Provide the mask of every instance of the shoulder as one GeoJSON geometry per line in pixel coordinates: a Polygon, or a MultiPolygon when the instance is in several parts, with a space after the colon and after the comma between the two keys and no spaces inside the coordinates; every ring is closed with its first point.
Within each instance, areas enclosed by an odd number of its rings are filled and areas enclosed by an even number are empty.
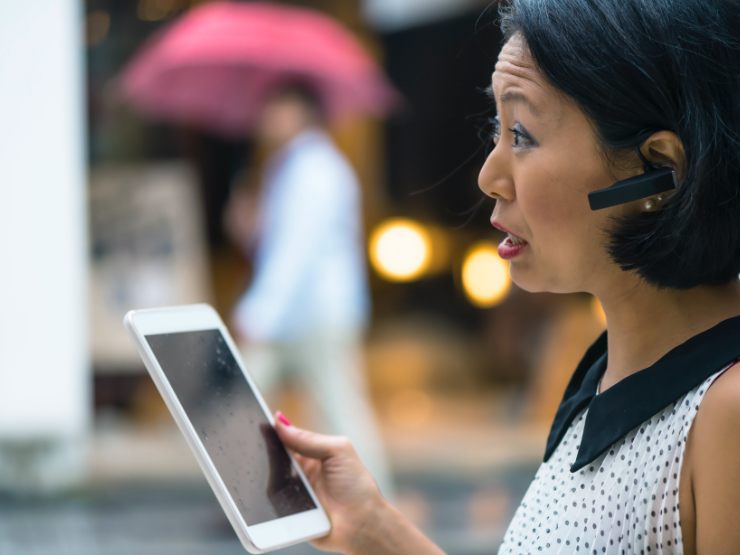
{"type": "Polygon", "coordinates": [[[349,168],[349,163],[346,157],[337,147],[329,136],[323,133],[316,132],[303,138],[303,143],[290,154],[294,165],[303,167],[312,166],[314,167],[321,166],[330,171],[345,170],[349,168]]]}
{"type": "Polygon", "coordinates": [[[740,361],[737,361],[720,375],[710,386],[699,407],[694,424],[694,428],[697,432],[701,432],[709,439],[720,439],[718,431],[734,431],[740,435],[740,361]]]}
{"type": "Polygon", "coordinates": [[[736,363],[714,381],[701,402],[691,429],[690,441],[687,447],[686,460],[690,467],[690,477],[696,513],[696,540],[697,552],[720,554],[740,553],[740,529],[737,525],[737,512],[740,505],[740,438],[740,363],[736,363]]]}

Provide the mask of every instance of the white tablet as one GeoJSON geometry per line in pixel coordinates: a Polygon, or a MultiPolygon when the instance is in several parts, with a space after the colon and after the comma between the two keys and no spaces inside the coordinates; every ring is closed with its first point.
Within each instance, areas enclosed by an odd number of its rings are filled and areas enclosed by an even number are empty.
{"type": "Polygon", "coordinates": [[[203,304],[176,307],[130,311],[124,321],[155,384],[192,450],[206,477],[242,544],[250,553],[261,553],[325,535],[330,531],[330,522],[301,470],[284,448],[275,431],[273,418],[242,364],[234,343],[213,307],[203,304]]]}

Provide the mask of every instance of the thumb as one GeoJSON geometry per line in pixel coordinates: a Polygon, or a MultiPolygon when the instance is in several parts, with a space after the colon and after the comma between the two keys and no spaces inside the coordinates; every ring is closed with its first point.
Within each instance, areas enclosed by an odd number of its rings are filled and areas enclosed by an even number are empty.
{"type": "Polygon", "coordinates": [[[285,446],[299,454],[314,459],[324,460],[336,454],[341,448],[343,444],[343,438],[320,434],[298,428],[292,425],[287,425],[281,420],[277,418],[275,428],[278,435],[285,445],[285,446]]]}

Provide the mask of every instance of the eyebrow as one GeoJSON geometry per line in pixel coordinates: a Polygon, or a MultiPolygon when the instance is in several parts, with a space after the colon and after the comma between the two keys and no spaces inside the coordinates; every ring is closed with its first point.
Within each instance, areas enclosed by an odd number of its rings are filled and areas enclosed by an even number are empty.
{"type": "MultiPolygon", "coordinates": [[[[540,115],[541,111],[527,96],[520,92],[514,91],[508,91],[502,95],[500,99],[501,103],[510,102],[518,102],[526,105],[534,115],[540,115]]],[[[485,93],[495,104],[496,97],[493,91],[492,85],[490,85],[485,89],[485,93]]]]}

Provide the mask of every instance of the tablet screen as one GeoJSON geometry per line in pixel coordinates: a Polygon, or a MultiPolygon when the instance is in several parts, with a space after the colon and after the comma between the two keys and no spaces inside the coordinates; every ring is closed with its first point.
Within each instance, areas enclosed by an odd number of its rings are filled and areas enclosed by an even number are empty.
{"type": "Polygon", "coordinates": [[[219,330],[209,330],[147,335],[147,341],[221,477],[248,526],[316,508],[315,504],[293,467],[285,450],[262,410],[247,381],[219,330]]]}

